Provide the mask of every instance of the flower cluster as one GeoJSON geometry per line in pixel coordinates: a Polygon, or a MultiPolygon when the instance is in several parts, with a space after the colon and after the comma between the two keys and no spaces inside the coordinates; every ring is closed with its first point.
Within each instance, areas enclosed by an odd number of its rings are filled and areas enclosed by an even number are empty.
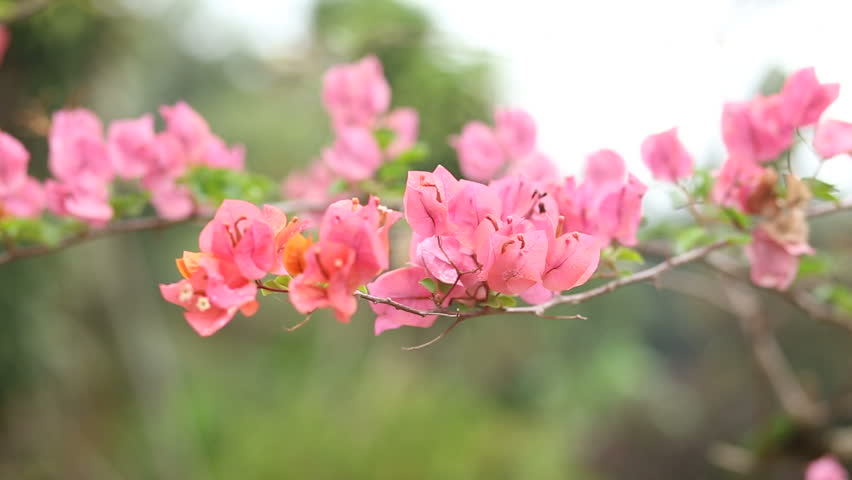
{"type": "Polygon", "coordinates": [[[810,463],[807,468],[805,474],[805,480],[848,480],[849,477],[844,467],[837,459],[830,455],[826,455],[810,463]]]}
{"type": "Polygon", "coordinates": [[[479,121],[470,122],[464,126],[462,132],[451,140],[452,146],[456,149],[462,174],[467,178],[475,181],[486,182],[507,175],[522,175],[532,180],[541,181],[551,180],[559,177],[558,169],[551,159],[537,149],[537,128],[534,120],[526,111],[515,109],[498,109],[494,115],[494,129],[479,121]]]}
{"type": "MultiPolygon", "coordinates": [[[[764,219],[754,230],[752,243],[746,248],[752,267],[751,276],[754,283],[768,288],[787,289],[794,279],[799,265],[798,256],[813,253],[808,243],[808,228],[804,209],[810,197],[807,186],[791,174],[786,176],[786,192],[782,195],[776,186],[780,177],[774,168],[764,166],[793,146],[796,129],[816,124],[824,111],[839,95],[839,85],[819,83],[812,67],[798,71],[789,77],[780,93],[766,97],[759,96],[747,102],[725,104],[722,120],[722,133],[729,157],[718,172],[712,195],[713,201],[721,205],[734,207],[748,214],[760,216],[764,219]]],[[[827,156],[843,152],[850,140],[842,122],[830,122],[818,127],[816,144],[818,151],[827,156]]]]}
{"type": "Polygon", "coordinates": [[[184,315],[188,323],[202,336],[211,335],[227,324],[239,309],[246,316],[252,316],[258,308],[256,300],[258,281],[269,273],[286,274],[285,259],[303,239],[300,233],[306,225],[295,217],[288,222],[286,214],[273,206],[265,205],[262,210],[250,203],[237,200],[226,200],[217,211],[214,217],[203,229],[199,237],[199,252],[186,252],[176,261],[178,269],[184,279],[176,283],[159,286],[164,299],[187,309],[184,315]]]}
{"type": "Polygon", "coordinates": [[[383,74],[382,65],[375,56],[368,56],[355,63],[334,66],[325,74],[322,95],[324,106],[330,117],[335,139],[332,145],[323,149],[320,160],[312,165],[304,172],[297,172],[283,184],[283,194],[290,198],[307,198],[319,201],[328,200],[330,187],[338,180],[343,180],[349,185],[372,178],[382,164],[395,158],[412,147],[416,142],[419,123],[417,112],[410,108],[399,108],[389,111],[391,96],[390,88],[383,74]]]}
{"type": "MultiPolygon", "coordinates": [[[[496,295],[512,296],[517,295],[532,303],[542,303],[554,294],[585,283],[597,269],[602,243],[591,235],[565,230],[565,219],[561,217],[554,199],[538,188],[536,183],[518,176],[507,177],[486,185],[456,178],[440,165],[434,172],[409,172],[404,198],[405,216],[413,231],[410,266],[386,273],[367,286],[370,294],[389,298],[414,308],[443,308],[453,301],[471,306],[488,301],[496,295]],[[423,283],[424,278],[441,287],[429,291],[423,283]]],[[[405,325],[427,327],[434,322],[435,316],[422,317],[384,305],[372,305],[377,315],[375,333],[405,325]]]]}
{"type": "Polygon", "coordinates": [[[11,41],[11,35],[7,27],[1,24],[0,25],[0,65],[2,65],[5,55],[8,49],[9,45],[11,41]]]}
{"type": "Polygon", "coordinates": [[[58,111],[53,114],[48,140],[49,145],[48,166],[52,176],[42,187],[39,182],[26,176],[29,155],[19,141],[0,131],[0,170],[4,178],[0,186],[0,201],[6,215],[21,217],[37,217],[46,206],[54,215],[79,219],[95,227],[103,226],[113,218],[114,210],[110,203],[114,179],[137,182],[139,187],[150,195],[151,201],[159,217],[169,220],[188,218],[200,209],[188,188],[178,182],[191,166],[204,165],[215,168],[241,170],[244,163],[244,150],[242,146],[228,147],[222,139],[212,133],[206,121],[183,101],[173,105],[159,108],[166,125],[165,131],[157,133],[154,129],[154,119],[149,113],[137,119],[118,120],[111,123],[105,137],[102,121],[92,112],[82,108],[58,111]]]}

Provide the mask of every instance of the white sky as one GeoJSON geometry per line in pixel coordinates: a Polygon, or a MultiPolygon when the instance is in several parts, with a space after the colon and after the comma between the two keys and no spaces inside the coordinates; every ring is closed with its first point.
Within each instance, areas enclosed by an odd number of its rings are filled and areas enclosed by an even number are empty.
{"type": "MultiPolygon", "coordinates": [[[[852,69],[849,21],[852,16],[852,0],[526,0],[522,2],[486,0],[406,0],[429,11],[446,40],[441,42],[464,53],[471,47],[491,52],[499,68],[503,104],[527,109],[537,119],[541,149],[553,157],[567,174],[579,171],[584,155],[601,148],[611,148],[621,153],[643,179],[649,178],[637,159],[643,137],[677,125],[686,146],[700,159],[712,158],[718,163],[722,150],[719,122],[723,101],[747,99],[765,72],[775,65],[789,70],[814,65],[821,80],[842,83],[841,96],[827,115],[852,122],[852,69]]],[[[303,39],[312,0],[206,0],[203,8],[189,21],[185,34],[186,45],[208,46],[207,55],[227,54],[228,37],[247,34],[251,44],[262,54],[279,53],[303,39]],[[225,24],[226,29],[209,29],[211,22],[225,24]]],[[[852,185],[852,164],[848,158],[828,161],[820,176],[847,186],[852,185]]]]}

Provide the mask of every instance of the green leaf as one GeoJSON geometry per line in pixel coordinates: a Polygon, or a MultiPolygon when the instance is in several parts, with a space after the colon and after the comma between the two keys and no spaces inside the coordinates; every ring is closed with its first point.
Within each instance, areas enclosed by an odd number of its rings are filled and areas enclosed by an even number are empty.
{"type": "Polygon", "coordinates": [[[834,185],[815,178],[804,178],[803,181],[808,187],[814,198],[827,201],[836,202],[840,200],[837,196],[838,190],[834,185]]]}
{"type": "Polygon", "coordinates": [[[429,153],[429,149],[427,145],[423,143],[417,143],[409,149],[398,155],[394,160],[394,162],[398,162],[406,165],[410,165],[426,158],[429,153]]]}
{"type": "Polygon", "coordinates": [[[750,243],[752,239],[751,234],[747,233],[737,232],[733,232],[728,234],[724,238],[732,245],[745,245],[750,243]]]}
{"type": "Polygon", "coordinates": [[[499,306],[503,308],[508,308],[517,306],[517,300],[515,297],[511,296],[499,295],[497,299],[499,306]]]}
{"type": "Polygon", "coordinates": [[[711,172],[706,169],[700,169],[695,171],[694,178],[695,185],[693,191],[693,196],[698,200],[704,200],[709,198],[715,180],[711,172]]]}
{"type": "Polygon", "coordinates": [[[32,244],[55,245],[59,243],[63,237],[63,232],[59,225],[50,222],[43,218],[7,218],[0,220],[0,234],[15,244],[32,244]]]}
{"type": "Polygon", "coordinates": [[[752,223],[752,219],[745,213],[735,208],[729,207],[722,207],[723,220],[726,220],[737,228],[744,228],[746,229],[750,227],[752,223]]]}
{"type": "Polygon", "coordinates": [[[110,199],[110,203],[113,209],[116,218],[121,218],[137,216],[141,214],[148,202],[150,197],[149,192],[140,191],[136,192],[113,194],[110,199]]]}
{"type": "Polygon", "coordinates": [[[803,277],[828,275],[832,273],[834,269],[834,263],[832,259],[823,255],[813,255],[811,256],[801,256],[799,261],[798,276],[803,277]]]}
{"type": "Polygon", "coordinates": [[[289,287],[289,284],[292,278],[288,275],[280,275],[282,276],[277,276],[274,280],[274,282],[278,285],[280,285],[280,287],[285,289],[289,287]]]}
{"type": "Polygon", "coordinates": [[[682,253],[692,249],[708,241],[709,235],[703,227],[697,226],[693,226],[677,233],[674,240],[674,246],[677,253],[682,253]]]}
{"type": "Polygon", "coordinates": [[[836,308],[846,314],[852,315],[852,289],[843,285],[837,284],[825,284],[816,289],[815,293],[817,297],[832,304],[836,308]]]}
{"type": "Polygon", "coordinates": [[[343,179],[336,179],[329,187],[327,192],[331,195],[336,195],[345,192],[349,189],[349,185],[347,181],[343,179]]]}
{"type": "Polygon", "coordinates": [[[265,176],[227,169],[213,168],[205,166],[198,166],[193,168],[179,181],[188,186],[197,200],[202,203],[217,206],[225,199],[239,199],[253,203],[261,203],[266,200],[274,189],[274,182],[265,176]]]}
{"type": "Polygon", "coordinates": [[[615,260],[620,261],[624,261],[632,263],[642,264],[644,263],[644,259],[641,254],[637,251],[628,247],[621,246],[616,249],[615,255],[615,260]]]}
{"type": "Polygon", "coordinates": [[[392,130],[387,128],[380,128],[374,131],[373,130],[373,135],[382,150],[383,150],[390,146],[396,137],[396,133],[392,130]]]}
{"type": "Polygon", "coordinates": [[[435,280],[431,278],[425,278],[419,281],[421,285],[432,293],[435,293],[437,289],[437,284],[435,280]]]}
{"type": "Polygon", "coordinates": [[[366,286],[367,285],[362,285],[358,287],[358,291],[361,291],[362,293],[369,294],[368,290],[366,286]]]}

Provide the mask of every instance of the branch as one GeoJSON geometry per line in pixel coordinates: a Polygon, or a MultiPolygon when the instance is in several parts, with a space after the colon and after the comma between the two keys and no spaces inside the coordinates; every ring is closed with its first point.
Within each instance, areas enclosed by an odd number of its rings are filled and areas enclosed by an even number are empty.
{"type": "Polygon", "coordinates": [[[810,218],[819,217],[838,212],[846,210],[852,210],[852,198],[834,203],[826,203],[818,205],[808,210],[807,215],[810,218]]]}
{"type": "MultiPolygon", "coordinates": [[[[209,220],[207,216],[194,216],[187,219],[174,221],[155,217],[141,217],[118,221],[108,224],[104,228],[93,229],[89,228],[79,233],[64,238],[54,245],[38,245],[19,247],[13,245],[0,252],[0,265],[16,260],[36,256],[46,255],[83,242],[123,233],[165,229],[173,226],[191,222],[197,220],[209,220]]],[[[273,203],[272,205],[286,212],[306,212],[320,211],[327,207],[328,204],[298,200],[273,203]]]]}
{"type": "Polygon", "coordinates": [[[16,260],[24,258],[45,255],[87,241],[122,233],[164,229],[173,226],[189,222],[198,217],[175,221],[167,220],[155,217],[144,217],[119,221],[100,229],[87,229],[80,233],[66,237],[56,244],[50,245],[40,245],[21,247],[12,247],[0,253],[0,265],[16,260]]]}

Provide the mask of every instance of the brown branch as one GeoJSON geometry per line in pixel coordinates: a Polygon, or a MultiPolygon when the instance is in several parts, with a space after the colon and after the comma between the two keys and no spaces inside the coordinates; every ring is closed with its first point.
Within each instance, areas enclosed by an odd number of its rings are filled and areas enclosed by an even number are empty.
{"type": "Polygon", "coordinates": [[[153,217],[143,217],[115,222],[99,229],[87,229],[77,234],[71,235],[52,245],[39,245],[20,247],[8,245],[6,250],[0,253],[0,265],[19,259],[49,254],[62,249],[87,241],[123,233],[156,230],[160,230],[194,220],[196,218],[174,221],[153,217]]]}
{"type": "Polygon", "coordinates": [[[807,215],[810,218],[819,217],[838,212],[846,210],[852,210],[852,197],[835,203],[824,203],[816,206],[808,210],[807,215]]]}

